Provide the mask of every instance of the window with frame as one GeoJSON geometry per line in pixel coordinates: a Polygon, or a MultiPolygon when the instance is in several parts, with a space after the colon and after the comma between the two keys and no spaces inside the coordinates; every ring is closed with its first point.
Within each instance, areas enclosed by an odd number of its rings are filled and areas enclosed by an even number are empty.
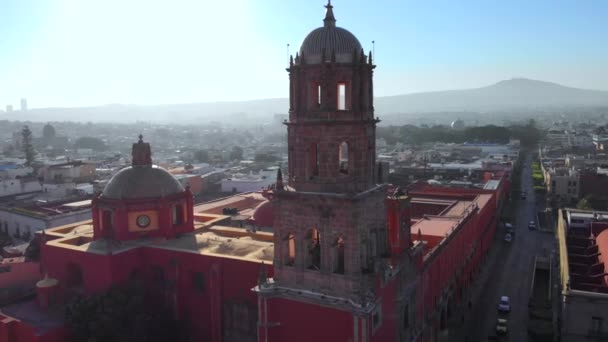
{"type": "Polygon", "coordinates": [[[594,335],[599,335],[602,333],[603,319],[604,318],[592,316],[591,333],[594,335]]]}
{"type": "Polygon", "coordinates": [[[373,333],[375,333],[382,323],[382,308],[381,304],[378,304],[375,310],[373,311],[372,316],[372,329],[373,333]]]}
{"type": "Polygon", "coordinates": [[[339,173],[342,174],[348,174],[349,162],[349,148],[348,143],[344,141],[340,144],[339,149],[339,173]]]}
{"type": "Polygon", "coordinates": [[[402,325],[403,329],[405,329],[409,328],[409,305],[405,305],[403,313],[403,320],[402,325]]]}
{"type": "Polygon", "coordinates": [[[192,275],[192,281],[193,289],[198,293],[204,293],[205,289],[205,280],[204,273],[202,272],[193,272],[192,275]]]}
{"type": "Polygon", "coordinates": [[[180,225],[184,223],[183,205],[179,204],[178,204],[173,206],[173,213],[172,215],[173,225],[180,225]]]}

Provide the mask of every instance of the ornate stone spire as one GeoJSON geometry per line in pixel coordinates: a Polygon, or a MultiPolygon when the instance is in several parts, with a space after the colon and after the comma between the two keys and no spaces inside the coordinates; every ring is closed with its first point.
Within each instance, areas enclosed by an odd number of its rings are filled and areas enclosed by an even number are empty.
{"type": "Polygon", "coordinates": [[[258,276],[258,285],[260,288],[266,286],[267,284],[267,273],[265,264],[262,260],[262,262],[258,276]]]}
{"type": "Polygon", "coordinates": [[[331,0],[328,0],[328,4],[324,7],[328,10],[326,10],[326,15],[324,20],[324,26],[327,27],[335,27],[336,21],[336,20],[333,13],[333,7],[331,4],[331,0]]]}
{"type": "Polygon", "coordinates": [[[279,167],[277,172],[276,183],[276,190],[282,190],[284,189],[282,173],[281,168],[279,167]]]}
{"type": "Polygon", "coordinates": [[[133,145],[132,150],[132,166],[152,166],[150,143],[143,143],[143,135],[139,134],[139,141],[133,145]]]}

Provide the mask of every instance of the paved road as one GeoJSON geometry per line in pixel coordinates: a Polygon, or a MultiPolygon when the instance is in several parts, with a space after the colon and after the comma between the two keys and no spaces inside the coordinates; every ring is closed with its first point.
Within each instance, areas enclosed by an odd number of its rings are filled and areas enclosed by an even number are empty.
{"type": "Polygon", "coordinates": [[[517,201],[518,206],[513,224],[515,231],[515,239],[509,244],[502,241],[504,234],[504,228],[500,227],[497,231],[497,237],[485,269],[486,275],[480,279],[482,283],[477,298],[473,297],[473,308],[467,326],[469,341],[485,341],[489,335],[495,335],[495,325],[498,317],[497,306],[500,296],[505,295],[511,298],[511,312],[507,315],[509,335],[500,339],[504,341],[515,341],[519,342],[532,341],[527,334],[527,306],[531,288],[534,256],[552,252],[554,240],[553,235],[533,230],[528,230],[528,222],[536,219],[536,199],[532,188],[531,167],[531,161],[529,156],[525,161],[522,168],[521,187],[527,194],[527,199],[523,200],[518,196],[514,196],[513,201],[517,201]]]}

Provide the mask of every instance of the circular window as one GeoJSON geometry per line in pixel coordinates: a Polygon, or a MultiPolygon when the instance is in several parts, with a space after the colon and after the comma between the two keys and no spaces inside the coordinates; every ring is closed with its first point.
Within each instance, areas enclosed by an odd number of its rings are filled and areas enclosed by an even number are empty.
{"type": "Polygon", "coordinates": [[[145,215],[141,215],[137,217],[136,222],[139,228],[145,228],[149,226],[151,221],[149,216],[145,215]]]}

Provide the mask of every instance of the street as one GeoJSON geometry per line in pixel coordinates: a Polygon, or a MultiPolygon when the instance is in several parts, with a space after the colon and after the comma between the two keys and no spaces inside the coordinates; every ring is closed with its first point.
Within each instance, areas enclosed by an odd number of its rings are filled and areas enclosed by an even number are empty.
{"type": "Polygon", "coordinates": [[[531,287],[534,259],[536,255],[550,254],[553,248],[554,240],[553,234],[528,229],[528,223],[536,220],[536,200],[533,188],[531,173],[531,158],[527,155],[522,166],[521,190],[526,192],[527,198],[522,200],[519,193],[515,191],[512,200],[517,204],[513,225],[516,235],[511,243],[504,242],[505,231],[502,226],[497,229],[495,244],[488,255],[487,264],[479,278],[479,291],[472,295],[471,299],[473,304],[468,321],[465,325],[466,334],[468,341],[486,341],[489,336],[496,335],[495,329],[498,316],[497,308],[500,296],[509,296],[511,303],[511,312],[500,317],[508,320],[508,335],[498,339],[505,341],[533,341],[527,335],[528,303],[531,287]]]}

